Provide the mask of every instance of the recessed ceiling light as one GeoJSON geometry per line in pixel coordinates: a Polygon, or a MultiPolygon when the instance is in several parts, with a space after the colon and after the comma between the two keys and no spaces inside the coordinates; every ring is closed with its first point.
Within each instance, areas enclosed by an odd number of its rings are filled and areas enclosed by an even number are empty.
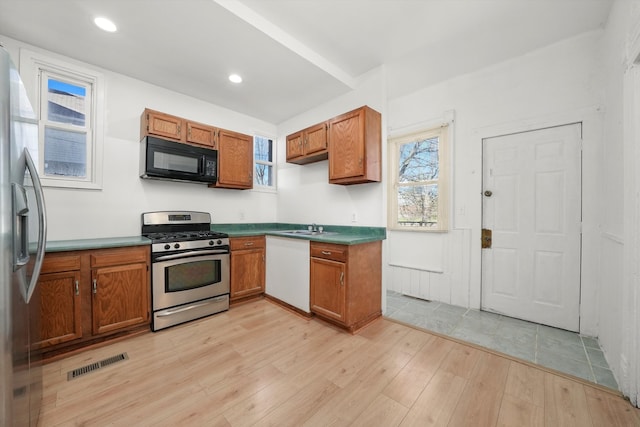
{"type": "Polygon", "coordinates": [[[102,17],[98,17],[94,19],[94,23],[101,29],[108,32],[113,32],[117,31],[117,28],[115,24],[110,20],[106,18],[102,17]]]}
{"type": "Polygon", "coordinates": [[[242,78],[240,75],[236,74],[232,74],[230,75],[229,76],[229,80],[234,83],[240,83],[242,82],[242,78]]]}

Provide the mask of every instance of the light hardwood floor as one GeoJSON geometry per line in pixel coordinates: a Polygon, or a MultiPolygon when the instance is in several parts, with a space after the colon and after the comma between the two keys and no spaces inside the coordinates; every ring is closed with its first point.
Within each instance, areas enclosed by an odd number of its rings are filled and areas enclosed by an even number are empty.
{"type": "Polygon", "coordinates": [[[307,320],[263,299],[234,307],[227,312],[155,333],[145,334],[49,363],[44,368],[44,407],[39,421],[42,426],[74,425],[91,426],[347,426],[640,426],[640,412],[617,394],[486,351],[384,319],[377,320],[353,336],[316,319],[307,320]],[[67,382],[66,372],[126,351],[130,358],[67,382]]]}

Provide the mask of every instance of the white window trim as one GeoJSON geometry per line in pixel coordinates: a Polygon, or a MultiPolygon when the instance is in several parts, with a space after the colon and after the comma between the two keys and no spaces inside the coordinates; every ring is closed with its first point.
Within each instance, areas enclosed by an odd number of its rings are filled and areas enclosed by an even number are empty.
{"type": "MultiPolygon", "coordinates": [[[[102,190],[103,176],[104,129],[105,94],[104,86],[104,77],[101,73],[75,62],[67,61],[51,56],[24,49],[20,49],[20,73],[28,95],[31,100],[35,100],[33,107],[39,122],[41,112],[40,105],[40,73],[41,69],[91,83],[93,87],[93,95],[91,103],[93,125],[90,139],[92,143],[91,149],[92,153],[90,164],[87,165],[88,177],[83,180],[68,178],[54,178],[45,176],[43,172],[44,166],[44,155],[38,155],[38,168],[43,186],[97,190],[102,190]]],[[[39,143],[39,151],[43,150],[43,146],[39,143]]]]}
{"type": "Polygon", "coordinates": [[[253,169],[255,174],[256,164],[262,164],[271,165],[273,169],[273,186],[265,186],[254,184],[253,191],[256,191],[270,193],[277,193],[277,138],[263,132],[254,132],[252,137],[259,137],[271,140],[272,142],[272,162],[262,161],[257,161],[255,155],[255,151],[253,157],[253,169]]]}
{"type": "Polygon", "coordinates": [[[451,172],[454,112],[449,110],[442,119],[425,122],[390,130],[388,137],[388,149],[389,179],[387,204],[388,212],[388,220],[387,229],[394,231],[429,233],[444,233],[450,231],[450,227],[452,215],[451,198],[452,190],[452,176],[451,172]],[[439,149],[438,210],[438,228],[402,227],[397,225],[397,197],[398,185],[397,178],[398,148],[400,144],[405,143],[418,136],[426,136],[440,134],[439,149]]]}

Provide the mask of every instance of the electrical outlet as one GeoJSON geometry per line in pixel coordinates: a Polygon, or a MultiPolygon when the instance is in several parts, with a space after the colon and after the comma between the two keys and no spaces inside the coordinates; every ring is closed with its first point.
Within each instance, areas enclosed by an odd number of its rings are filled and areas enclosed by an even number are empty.
{"type": "Polygon", "coordinates": [[[353,212],[351,217],[351,221],[352,223],[356,223],[357,221],[357,214],[354,212],[353,212]]]}
{"type": "Polygon", "coordinates": [[[245,220],[245,213],[244,211],[240,211],[239,214],[239,219],[241,220],[245,220]]]}

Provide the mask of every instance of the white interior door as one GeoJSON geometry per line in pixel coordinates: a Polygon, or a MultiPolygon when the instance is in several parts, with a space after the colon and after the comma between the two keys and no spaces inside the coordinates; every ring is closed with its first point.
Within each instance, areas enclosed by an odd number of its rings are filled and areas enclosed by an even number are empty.
{"type": "Polygon", "coordinates": [[[486,139],[483,141],[483,229],[491,229],[491,248],[482,248],[482,309],[573,331],[579,331],[581,232],[581,124],[572,124],[486,139]]]}

